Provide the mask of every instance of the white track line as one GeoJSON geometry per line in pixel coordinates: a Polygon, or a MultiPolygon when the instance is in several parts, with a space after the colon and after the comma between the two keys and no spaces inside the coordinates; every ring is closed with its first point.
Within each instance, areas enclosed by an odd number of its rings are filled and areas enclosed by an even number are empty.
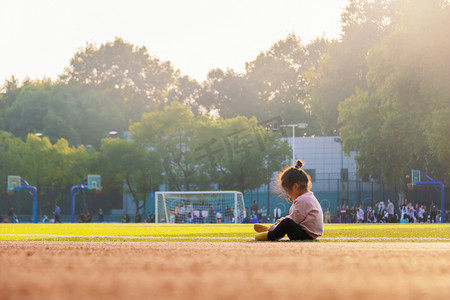
{"type": "MultiPolygon", "coordinates": [[[[35,234],[0,234],[0,237],[33,237],[56,238],[100,238],[123,239],[133,239],[137,240],[158,239],[194,239],[217,240],[226,240],[245,239],[252,240],[254,237],[243,238],[245,237],[206,237],[202,236],[198,237],[192,236],[120,236],[98,235],[89,236],[67,235],[57,235],[35,234]]],[[[350,237],[337,237],[333,238],[323,237],[318,240],[335,241],[355,240],[359,240],[364,241],[364,240],[375,241],[377,240],[382,241],[393,241],[391,240],[400,241],[449,241],[450,243],[450,238],[399,238],[377,237],[368,237],[364,238],[350,237]]]]}

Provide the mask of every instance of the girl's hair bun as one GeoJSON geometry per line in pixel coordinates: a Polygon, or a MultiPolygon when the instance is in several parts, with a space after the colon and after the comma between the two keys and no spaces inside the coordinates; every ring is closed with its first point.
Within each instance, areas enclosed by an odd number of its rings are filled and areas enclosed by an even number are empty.
{"type": "Polygon", "coordinates": [[[300,170],[304,164],[303,161],[299,160],[297,160],[295,166],[296,169],[300,170]]]}

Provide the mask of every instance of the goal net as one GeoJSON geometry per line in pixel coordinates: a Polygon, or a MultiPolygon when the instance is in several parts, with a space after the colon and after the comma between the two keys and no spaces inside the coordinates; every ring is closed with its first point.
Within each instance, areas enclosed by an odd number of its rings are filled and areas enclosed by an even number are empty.
{"type": "Polygon", "coordinates": [[[155,223],[242,223],[244,216],[244,200],[241,192],[233,191],[197,191],[193,192],[155,192],[155,223]]]}

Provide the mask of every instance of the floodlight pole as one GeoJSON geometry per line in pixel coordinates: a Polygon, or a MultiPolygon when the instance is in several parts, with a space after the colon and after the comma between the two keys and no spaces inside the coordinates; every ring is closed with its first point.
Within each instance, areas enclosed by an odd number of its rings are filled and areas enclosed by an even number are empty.
{"type": "Polygon", "coordinates": [[[296,165],[295,164],[295,128],[305,128],[309,125],[306,123],[300,123],[298,124],[292,124],[280,125],[280,127],[291,127],[292,129],[292,166],[296,165]]]}

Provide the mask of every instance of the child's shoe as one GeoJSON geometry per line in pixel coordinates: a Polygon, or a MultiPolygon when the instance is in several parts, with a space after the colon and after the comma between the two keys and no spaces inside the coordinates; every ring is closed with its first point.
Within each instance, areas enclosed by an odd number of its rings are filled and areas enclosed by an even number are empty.
{"type": "Polygon", "coordinates": [[[260,241],[268,241],[268,231],[264,231],[266,232],[257,233],[255,236],[255,240],[260,241]]]}
{"type": "Polygon", "coordinates": [[[254,224],[254,229],[255,231],[260,233],[263,232],[268,231],[269,227],[269,226],[264,225],[260,224],[254,224]]]}

